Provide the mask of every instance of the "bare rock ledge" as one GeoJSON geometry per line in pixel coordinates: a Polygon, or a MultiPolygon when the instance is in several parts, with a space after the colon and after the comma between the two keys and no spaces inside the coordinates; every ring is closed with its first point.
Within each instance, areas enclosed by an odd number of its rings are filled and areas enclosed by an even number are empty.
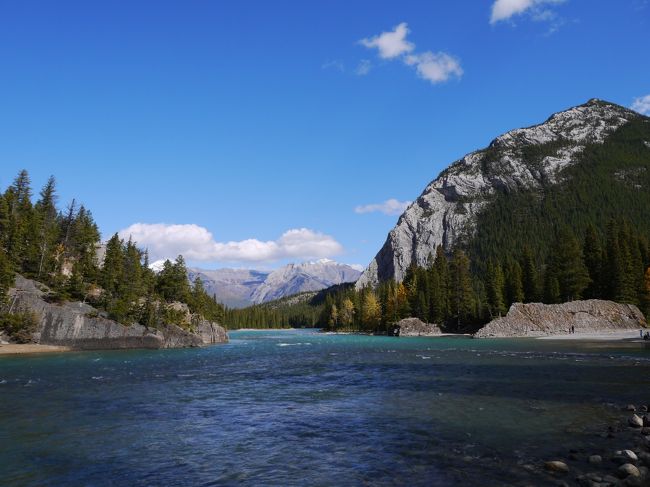
{"type": "Polygon", "coordinates": [[[118,349],[146,348],[151,349],[197,347],[212,344],[228,342],[226,330],[218,324],[206,321],[199,322],[193,333],[173,324],[161,325],[158,329],[148,328],[136,323],[127,326],[101,316],[98,310],[87,304],[78,302],[68,302],[60,304],[48,303],[45,299],[45,293],[39,289],[38,283],[17,275],[15,288],[10,291],[10,299],[14,310],[34,312],[38,319],[38,329],[33,335],[33,341],[38,344],[63,346],[81,350],[118,349]]]}
{"type": "Polygon", "coordinates": [[[437,336],[441,334],[441,331],[438,325],[426,323],[417,318],[404,318],[393,325],[394,330],[393,334],[396,336],[408,337],[427,336],[437,336]]]}
{"type": "Polygon", "coordinates": [[[474,334],[474,338],[505,337],[535,337],[562,334],[568,334],[573,326],[576,333],[613,332],[631,330],[636,330],[647,327],[647,323],[643,315],[637,307],[633,305],[616,303],[611,301],[599,300],[570,301],[562,304],[516,303],[511,306],[506,316],[494,319],[474,334]]]}

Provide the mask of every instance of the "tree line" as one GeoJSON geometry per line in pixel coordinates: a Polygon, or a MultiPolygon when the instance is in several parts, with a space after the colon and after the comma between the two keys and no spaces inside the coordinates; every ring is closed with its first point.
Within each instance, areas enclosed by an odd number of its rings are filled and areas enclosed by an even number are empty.
{"type": "Polygon", "coordinates": [[[77,300],[88,302],[106,312],[107,316],[125,324],[140,323],[146,326],[156,326],[162,323],[174,323],[190,328],[194,325],[181,320],[181,315],[164,304],[175,302],[186,303],[192,313],[213,321],[222,320],[224,310],[214,297],[207,294],[199,278],[190,285],[184,260],[180,255],[174,262],[166,261],[158,275],[150,269],[148,253],[130,240],[125,241],[115,233],[103,247],[100,242],[100,233],[90,211],[73,200],[63,209],[57,208],[58,198],[55,177],[50,177],[34,201],[29,174],[23,169],[0,197],[0,305],[1,315],[0,326],[18,318],[8,316],[7,291],[13,286],[16,272],[45,284],[51,289],[46,298],[56,301],[77,300]]]}
{"type": "Polygon", "coordinates": [[[457,247],[449,256],[439,246],[426,267],[410,266],[402,282],[388,281],[381,283],[375,290],[369,287],[359,290],[348,288],[328,295],[319,318],[318,325],[331,330],[359,331],[388,331],[393,323],[403,318],[414,316],[426,322],[439,324],[448,331],[472,330],[496,317],[504,315],[513,303],[541,302],[550,304],[582,299],[606,299],[638,305],[650,317],[650,250],[647,237],[638,233],[629,223],[612,220],[601,234],[592,225],[581,240],[566,227],[558,232],[547,260],[539,263],[528,246],[515,258],[508,256],[502,260],[473,265],[464,249],[457,247]]]}

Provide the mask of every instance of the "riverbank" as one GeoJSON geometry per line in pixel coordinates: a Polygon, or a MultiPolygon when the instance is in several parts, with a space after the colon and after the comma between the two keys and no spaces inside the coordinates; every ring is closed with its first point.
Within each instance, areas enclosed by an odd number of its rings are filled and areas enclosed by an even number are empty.
{"type": "Polygon", "coordinates": [[[623,331],[603,332],[572,333],[574,334],[557,334],[537,337],[538,340],[572,340],[595,341],[633,341],[643,343],[650,343],[641,338],[638,330],[627,330],[623,331]]]}
{"type": "Polygon", "coordinates": [[[71,351],[72,347],[35,344],[2,344],[0,347],[0,356],[5,355],[39,354],[40,353],[55,353],[71,351]]]}

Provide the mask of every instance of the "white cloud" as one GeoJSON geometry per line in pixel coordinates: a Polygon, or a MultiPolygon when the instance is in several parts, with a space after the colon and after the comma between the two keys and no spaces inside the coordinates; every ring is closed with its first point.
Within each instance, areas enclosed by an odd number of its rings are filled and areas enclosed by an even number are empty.
{"type": "Polygon", "coordinates": [[[338,60],[330,60],[332,61],[327,61],[321,65],[321,69],[326,70],[332,69],[336,71],[344,72],[345,71],[345,67],[342,61],[338,60]]]}
{"type": "Polygon", "coordinates": [[[364,76],[368,74],[370,72],[372,65],[370,60],[364,59],[362,60],[361,60],[357,67],[355,71],[356,74],[360,76],[364,76]]]}
{"type": "Polygon", "coordinates": [[[410,201],[401,201],[391,198],[382,203],[357,206],[355,209],[355,213],[362,214],[376,212],[380,212],[387,215],[401,215],[411,203],[410,201]]]}
{"type": "MultiPolygon", "coordinates": [[[[377,48],[380,57],[384,59],[399,59],[407,65],[415,68],[418,76],[434,84],[446,81],[452,77],[461,78],[463,70],[458,59],[444,52],[435,52],[428,51],[421,53],[414,53],[415,45],[407,40],[406,36],[410,33],[407,23],[402,22],[391,31],[382,33],[369,39],[363,39],[359,42],[367,48],[377,48]]],[[[363,60],[355,72],[360,75],[366,75],[370,68],[370,61],[363,60]]]]}
{"type": "Polygon", "coordinates": [[[518,15],[521,15],[529,11],[533,12],[536,21],[550,20],[554,17],[554,13],[547,9],[541,7],[546,4],[557,4],[562,3],[566,0],[497,0],[493,3],[491,12],[490,23],[494,24],[500,21],[504,21],[518,15]]]}
{"type": "Polygon", "coordinates": [[[250,239],[240,241],[218,242],[207,229],[195,224],[156,224],[136,223],[118,232],[120,237],[126,239],[130,237],[140,246],[148,249],[151,260],[173,258],[182,254],[186,259],[194,261],[253,262],[272,262],[287,258],[298,259],[307,259],[329,257],[339,254],[343,251],[342,246],[331,236],[305,228],[291,229],[282,234],[277,240],[265,241],[250,239]]]}
{"type": "Polygon", "coordinates": [[[406,65],[415,66],[417,73],[420,77],[429,81],[434,84],[444,82],[453,77],[461,77],[463,73],[460,63],[457,59],[443,52],[433,53],[429,51],[421,54],[410,55],[405,58],[406,65]]]}
{"type": "Polygon", "coordinates": [[[650,115],[650,94],[645,96],[636,98],[631,105],[631,109],[636,111],[639,113],[646,115],[650,115]]]}
{"type": "Polygon", "coordinates": [[[380,57],[384,59],[392,59],[412,51],[416,46],[405,39],[409,32],[407,23],[403,22],[395,27],[393,31],[384,32],[371,38],[365,38],[358,42],[368,48],[377,48],[379,52],[380,57]]]}

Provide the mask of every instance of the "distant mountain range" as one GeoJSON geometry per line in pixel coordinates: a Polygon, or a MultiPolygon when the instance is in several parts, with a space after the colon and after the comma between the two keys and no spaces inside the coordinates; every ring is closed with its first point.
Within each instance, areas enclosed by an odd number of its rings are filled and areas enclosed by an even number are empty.
{"type": "Polygon", "coordinates": [[[272,271],[263,271],[247,269],[223,269],[209,270],[197,268],[188,268],[188,276],[191,282],[200,277],[208,294],[215,295],[218,301],[230,307],[244,307],[254,304],[259,304],[306,291],[318,291],[336,284],[356,281],[361,273],[358,269],[327,259],[322,259],[317,261],[298,264],[290,264],[272,271]]]}

